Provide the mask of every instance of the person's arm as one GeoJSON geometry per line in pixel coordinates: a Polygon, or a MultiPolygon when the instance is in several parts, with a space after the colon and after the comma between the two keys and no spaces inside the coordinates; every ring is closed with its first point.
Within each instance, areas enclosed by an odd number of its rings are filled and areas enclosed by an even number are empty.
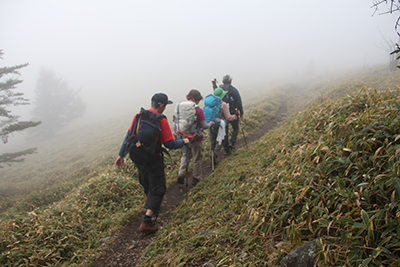
{"type": "Polygon", "coordinates": [[[160,126],[161,130],[160,135],[160,140],[162,144],[166,147],[170,149],[177,149],[183,147],[183,145],[188,144],[189,144],[189,140],[187,138],[183,139],[174,140],[172,133],[167,120],[166,118],[162,118],[160,122],[160,126]]]}
{"type": "Polygon", "coordinates": [[[130,133],[136,117],[136,114],[133,119],[130,127],[123,141],[119,151],[118,156],[115,162],[115,164],[119,169],[124,163],[124,157],[126,156],[127,152],[126,150],[125,152],[125,144],[130,133]]]}
{"type": "Polygon", "coordinates": [[[199,126],[203,129],[207,129],[211,127],[215,123],[212,121],[211,120],[208,124],[206,121],[205,116],[203,111],[200,107],[196,107],[196,113],[197,119],[199,123],[199,126]]]}
{"type": "Polygon", "coordinates": [[[124,145],[127,140],[128,136],[129,136],[130,130],[128,130],[123,142],[122,143],[122,144],[119,151],[118,155],[122,157],[126,157],[124,156],[128,153],[125,152],[125,145],[124,145]]]}
{"type": "Polygon", "coordinates": [[[125,143],[129,135],[130,131],[129,129],[128,131],[121,146],[119,151],[118,156],[114,164],[119,168],[124,164],[124,158],[126,154],[125,149],[125,143]]]}
{"type": "Polygon", "coordinates": [[[211,121],[208,123],[204,120],[205,121],[200,121],[200,127],[203,129],[209,129],[213,124],[214,126],[214,122],[212,121],[211,121]]]}
{"type": "Polygon", "coordinates": [[[178,149],[184,146],[185,142],[184,144],[184,139],[180,139],[176,140],[172,139],[162,144],[167,148],[170,149],[178,149]]]}
{"type": "Polygon", "coordinates": [[[235,103],[236,101],[235,105],[238,109],[240,113],[241,117],[242,116],[244,115],[243,111],[243,107],[241,97],[239,92],[235,87],[234,94],[235,94],[234,97],[235,103]]]}
{"type": "Polygon", "coordinates": [[[226,103],[225,102],[221,102],[220,108],[224,118],[227,121],[232,121],[237,119],[237,116],[235,115],[231,115],[229,111],[229,109],[226,103]]]}

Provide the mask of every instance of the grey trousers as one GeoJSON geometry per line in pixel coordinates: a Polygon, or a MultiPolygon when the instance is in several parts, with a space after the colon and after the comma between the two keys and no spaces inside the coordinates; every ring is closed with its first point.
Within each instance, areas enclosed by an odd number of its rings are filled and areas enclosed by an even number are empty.
{"type": "MultiPolygon", "coordinates": [[[[202,166],[201,166],[203,159],[203,147],[204,149],[203,141],[198,142],[194,141],[195,142],[190,142],[190,146],[189,146],[187,155],[188,159],[188,163],[187,164],[189,165],[191,159],[193,158],[193,177],[200,180],[202,179],[202,166]]],[[[181,150],[182,150],[181,165],[180,163],[179,175],[186,175],[186,146],[183,146],[181,150]]]]}

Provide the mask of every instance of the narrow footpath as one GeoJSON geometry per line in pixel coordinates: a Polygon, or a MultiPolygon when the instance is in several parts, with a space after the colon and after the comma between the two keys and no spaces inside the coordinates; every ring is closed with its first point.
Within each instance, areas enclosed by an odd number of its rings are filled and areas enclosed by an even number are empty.
{"type": "MultiPolygon", "coordinates": [[[[123,230],[105,243],[106,248],[103,254],[96,260],[92,263],[91,267],[110,267],[117,266],[130,267],[139,266],[142,260],[141,257],[147,246],[151,244],[156,237],[157,239],[157,234],[150,235],[141,233],[138,229],[142,219],[142,214],[140,216],[130,221],[123,230]]],[[[167,190],[161,206],[159,215],[157,220],[157,224],[160,228],[168,224],[175,210],[186,197],[186,190],[190,190],[191,187],[186,188],[186,186],[175,183],[167,190]]],[[[287,110],[286,101],[282,101],[280,108],[273,118],[264,125],[257,131],[251,135],[245,137],[245,140],[240,130],[238,137],[239,139],[236,145],[237,149],[242,149],[247,144],[259,139],[270,130],[276,128],[281,121],[286,117],[287,110]]],[[[203,164],[203,173],[204,177],[208,177],[212,172],[210,160],[206,160],[203,164]]],[[[191,173],[188,174],[189,185],[191,185],[192,179],[191,173]]],[[[228,157],[221,153],[223,159],[228,157]]]]}

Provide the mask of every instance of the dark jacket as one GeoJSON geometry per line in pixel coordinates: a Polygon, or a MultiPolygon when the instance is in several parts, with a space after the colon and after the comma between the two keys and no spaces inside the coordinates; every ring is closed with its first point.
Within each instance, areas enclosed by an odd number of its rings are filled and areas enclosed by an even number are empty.
{"type": "Polygon", "coordinates": [[[224,84],[220,87],[223,89],[228,92],[225,96],[223,100],[225,102],[229,103],[229,109],[231,114],[234,114],[237,108],[241,115],[244,115],[242,102],[241,97],[238,90],[230,84],[224,84]]]}

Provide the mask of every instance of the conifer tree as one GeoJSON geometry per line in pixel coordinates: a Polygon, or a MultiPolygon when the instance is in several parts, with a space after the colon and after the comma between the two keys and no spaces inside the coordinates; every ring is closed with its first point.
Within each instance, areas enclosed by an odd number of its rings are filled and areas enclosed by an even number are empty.
{"type": "Polygon", "coordinates": [[[73,120],[83,115],[83,114],[86,109],[86,105],[79,96],[79,90],[74,90],[69,87],[67,82],[61,79],[56,77],[55,73],[42,67],[40,71],[35,90],[36,95],[34,101],[35,106],[32,110],[31,115],[34,120],[39,120],[43,123],[39,127],[29,130],[29,137],[36,139],[46,139],[54,137],[57,132],[68,124],[73,120]]]}
{"type": "MultiPolygon", "coordinates": [[[[20,75],[18,70],[27,66],[28,66],[28,63],[23,64],[10,67],[1,67],[0,70],[0,139],[5,145],[8,141],[9,135],[15,132],[19,132],[31,127],[37,126],[41,122],[25,121],[19,121],[20,116],[13,115],[7,107],[14,106],[25,105],[29,104],[29,100],[23,97],[23,93],[12,91],[17,88],[15,87],[23,81],[14,77],[9,77],[9,75],[20,75]]],[[[10,165],[15,162],[22,162],[25,155],[34,153],[37,148],[32,148],[12,153],[0,154],[0,168],[2,168],[4,164],[10,165]]],[[[0,49],[0,59],[2,59],[3,51],[0,49]]]]}

